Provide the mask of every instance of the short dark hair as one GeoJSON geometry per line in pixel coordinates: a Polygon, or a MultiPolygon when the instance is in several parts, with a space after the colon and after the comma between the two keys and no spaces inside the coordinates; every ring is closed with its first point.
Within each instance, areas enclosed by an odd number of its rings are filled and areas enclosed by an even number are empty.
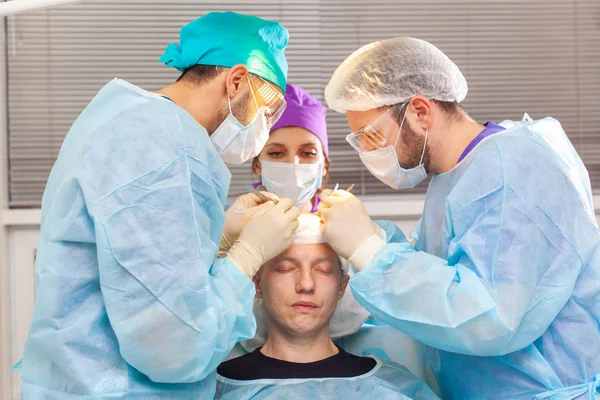
{"type": "Polygon", "coordinates": [[[453,115],[457,113],[466,113],[463,107],[460,103],[456,101],[450,102],[443,101],[433,100],[442,110],[443,111],[448,114],[453,115]]]}
{"type": "MultiPolygon", "coordinates": [[[[458,118],[461,116],[468,116],[461,103],[456,101],[452,102],[441,101],[432,99],[431,101],[438,105],[444,113],[451,118],[458,118]]],[[[395,109],[392,111],[394,116],[399,123],[402,121],[406,107],[406,103],[399,103],[392,106],[395,109]]],[[[389,106],[382,106],[381,110],[389,106]]]]}
{"type": "Polygon", "coordinates": [[[225,70],[225,67],[220,66],[208,65],[195,65],[185,70],[179,77],[176,82],[182,81],[197,86],[203,85],[207,83],[218,76],[219,74],[225,70]]]}

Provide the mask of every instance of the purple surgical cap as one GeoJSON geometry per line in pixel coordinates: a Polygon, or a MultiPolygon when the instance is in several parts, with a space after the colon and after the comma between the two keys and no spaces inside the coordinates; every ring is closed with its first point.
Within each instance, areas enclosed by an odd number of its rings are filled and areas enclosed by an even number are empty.
{"type": "Polygon", "coordinates": [[[326,108],[315,98],[302,88],[298,86],[287,84],[285,99],[287,103],[287,107],[281,117],[271,129],[271,132],[279,128],[291,126],[295,126],[303,128],[311,132],[319,138],[323,146],[324,152],[328,157],[328,142],[326,122],[326,108]]]}

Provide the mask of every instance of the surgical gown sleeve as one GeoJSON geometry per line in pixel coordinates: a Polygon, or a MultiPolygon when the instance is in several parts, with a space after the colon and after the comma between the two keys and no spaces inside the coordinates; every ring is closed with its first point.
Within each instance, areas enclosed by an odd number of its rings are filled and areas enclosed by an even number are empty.
{"type": "MultiPolygon", "coordinates": [[[[121,353],[126,362],[156,382],[179,383],[200,381],[213,372],[238,341],[253,337],[256,327],[253,311],[254,284],[227,259],[215,259],[224,218],[223,204],[226,188],[215,179],[207,162],[197,158],[179,146],[172,146],[182,150],[160,165],[116,189],[93,204],[95,220],[101,290],[110,323],[118,341],[121,353]]],[[[122,164],[136,165],[136,161],[122,164]]]]}
{"type": "Polygon", "coordinates": [[[375,222],[378,226],[384,233],[383,237],[379,236],[387,243],[400,243],[404,242],[408,243],[409,242],[404,234],[399,227],[392,222],[387,220],[375,220],[375,222]]]}
{"type": "Polygon", "coordinates": [[[447,260],[424,252],[416,251],[404,237],[394,243],[387,243],[377,252],[367,267],[350,279],[350,286],[356,299],[377,318],[430,346],[452,352],[482,356],[502,355],[522,349],[533,342],[545,331],[569,298],[582,265],[582,259],[559,229],[540,207],[515,193],[510,186],[506,185],[473,202],[449,219],[454,236],[447,245],[447,260]]]}

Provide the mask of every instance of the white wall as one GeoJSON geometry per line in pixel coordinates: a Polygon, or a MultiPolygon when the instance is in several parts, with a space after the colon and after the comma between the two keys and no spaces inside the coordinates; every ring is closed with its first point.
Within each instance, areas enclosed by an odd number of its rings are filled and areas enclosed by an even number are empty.
{"type": "MultiPolygon", "coordinates": [[[[10,269],[9,280],[10,290],[9,294],[10,298],[9,306],[10,314],[10,331],[8,335],[11,340],[10,347],[10,365],[6,366],[10,368],[21,358],[28,332],[29,324],[33,315],[34,297],[34,282],[33,284],[35,250],[39,239],[39,226],[16,226],[10,228],[8,232],[9,258],[10,269]]],[[[19,395],[18,374],[12,372],[12,395],[11,399],[17,399],[19,395]]]]}
{"type": "MultiPolygon", "coordinates": [[[[6,148],[7,142],[7,118],[5,110],[7,110],[7,94],[5,69],[0,68],[0,399],[9,399],[12,377],[8,365],[11,359],[10,355],[12,342],[12,337],[10,315],[10,269],[8,235],[9,225],[4,224],[4,212],[8,207],[8,178],[7,157],[8,153],[6,148]]],[[[6,35],[1,34],[0,39],[0,66],[6,65],[6,35]]],[[[4,32],[7,18],[0,18],[0,30],[4,32]]]]}

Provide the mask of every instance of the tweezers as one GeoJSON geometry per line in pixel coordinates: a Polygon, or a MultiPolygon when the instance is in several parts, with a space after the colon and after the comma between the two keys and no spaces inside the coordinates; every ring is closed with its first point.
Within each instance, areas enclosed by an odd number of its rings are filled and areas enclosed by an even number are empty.
{"type": "Polygon", "coordinates": [[[252,192],[255,194],[264,201],[271,201],[275,204],[278,204],[279,200],[270,197],[259,191],[255,188],[252,188],[252,192]]]}
{"type": "MultiPolygon", "coordinates": [[[[348,192],[351,192],[352,188],[353,189],[355,185],[353,184],[352,184],[348,187],[349,188],[345,190],[348,192]]],[[[339,182],[338,184],[336,184],[333,190],[334,191],[338,190],[339,186],[339,182]]]]}

